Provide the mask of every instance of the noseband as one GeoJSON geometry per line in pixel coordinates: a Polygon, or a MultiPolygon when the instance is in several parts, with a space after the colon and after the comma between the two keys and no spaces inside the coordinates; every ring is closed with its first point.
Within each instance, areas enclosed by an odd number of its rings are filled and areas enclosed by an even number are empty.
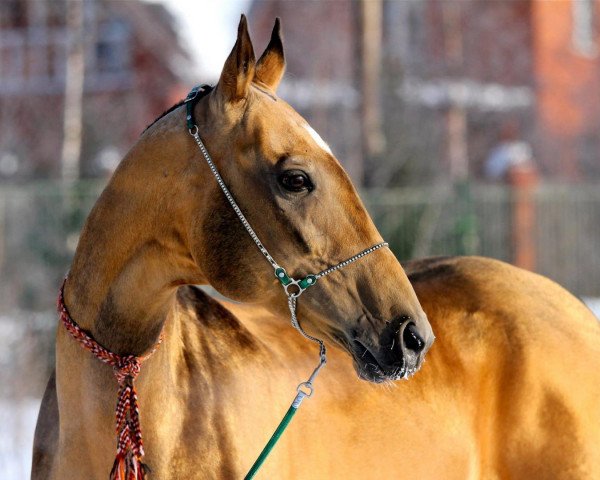
{"type": "Polygon", "coordinates": [[[246,476],[244,480],[252,479],[293,417],[305,397],[310,397],[314,390],[313,382],[321,369],[327,361],[325,344],[322,340],[307,333],[300,324],[296,315],[297,299],[306,290],[316,284],[318,280],[346,266],[383,247],[388,246],[387,242],[378,243],[335,265],[325,269],[315,274],[310,274],[301,279],[296,279],[288,275],[285,269],[278,264],[270,254],[244,215],[224,182],[199,135],[199,129],[195,122],[193,110],[198,101],[212,91],[213,87],[206,85],[200,85],[193,88],[184,101],[186,108],[186,123],[189,132],[196,142],[219,186],[244,227],[262,254],[274,269],[274,275],[282,286],[287,297],[291,318],[291,325],[307,339],[319,344],[319,363],[308,379],[297,386],[297,394],[289,409],[273,435],[246,476]]]}

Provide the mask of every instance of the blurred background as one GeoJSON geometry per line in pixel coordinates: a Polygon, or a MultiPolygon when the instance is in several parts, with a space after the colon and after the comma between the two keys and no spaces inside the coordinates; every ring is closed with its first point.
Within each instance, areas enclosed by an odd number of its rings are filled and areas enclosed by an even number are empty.
{"type": "Polygon", "coordinates": [[[214,83],[233,44],[240,13],[247,13],[257,55],[265,48],[276,15],[282,18],[288,67],[279,93],[319,131],[352,176],[379,228],[401,261],[431,255],[489,255],[551,277],[600,312],[600,0],[255,0],[205,1],[163,0],[0,0],[0,478],[7,480],[27,478],[37,409],[54,357],[55,295],[72,257],[84,219],[117,164],[147,125],[197,83],[214,83]]]}

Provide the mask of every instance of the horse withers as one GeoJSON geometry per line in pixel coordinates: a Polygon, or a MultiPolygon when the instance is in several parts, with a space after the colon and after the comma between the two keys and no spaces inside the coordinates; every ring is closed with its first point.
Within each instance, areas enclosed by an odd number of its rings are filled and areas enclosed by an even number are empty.
{"type": "MultiPolygon", "coordinates": [[[[301,296],[297,315],[306,331],[334,346],[316,389],[259,474],[260,478],[303,479],[352,479],[599,478],[600,407],[599,350],[600,329],[590,312],[566,292],[548,280],[495,261],[475,258],[430,260],[405,265],[410,278],[387,248],[382,248],[325,278],[301,296]],[[392,382],[419,370],[409,381],[392,382]],[[435,331],[438,340],[428,353],[435,331]]],[[[290,403],[290,393],[315,365],[315,347],[290,327],[287,299],[271,268],[227,201],[186,126],[185,109],[182,105],[152,124],[124,159],[86,221],[64,291],[64,305],[81,330],[120,359],[150,353],[162,335],[162,344],[143,364],[136,383],[148,476],[157,479],[242,479],[290,403]],[[242,304],[214,300],[192,285],[207,284],[242,304]]],[[[295,279],[323,270],[382,240],[343,170],[319,135],[275,93],[285,67],[278,22],[265,53],[256,61],[244,17],[216,88],[199,100],[193,112],[202,141],[255,233],[295,279]]],[[[66,329],[60,327],[56,339],[56,368],[44,395],[36,430],[32,479],[106,479],[115,456],[115,398],[117,386],[112,369],[81,348],[66,329]]]]}

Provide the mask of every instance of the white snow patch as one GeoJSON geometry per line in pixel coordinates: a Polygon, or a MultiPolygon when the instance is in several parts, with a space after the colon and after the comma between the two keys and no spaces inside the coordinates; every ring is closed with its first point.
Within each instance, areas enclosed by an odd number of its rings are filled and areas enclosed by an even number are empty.
{"type": "Polygon", "coordinates": [[[329,146],[313,128],[308,124],[307,123],[304,127],[308,132],[313,139],[317,144],[318,146],[327,152],[327,153],[332,154],[332,152],[329,146]]]}
{"type": "Polygon", "coordinates": [[[40,399],[29,398],[17,400],[0,399],[0,470],[2,480],[19,480],[30,478],[34,431],[40,404],[40,399]]]}

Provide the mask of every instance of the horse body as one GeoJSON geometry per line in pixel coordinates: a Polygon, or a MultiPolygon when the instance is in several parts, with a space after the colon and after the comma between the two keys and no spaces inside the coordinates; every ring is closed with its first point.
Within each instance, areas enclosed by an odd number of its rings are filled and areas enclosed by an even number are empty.
{"type": "MultiPolygon", "coordinates": [[[[347,356],[341,349],[332,349],[328,366],[318,382],[316,392],[299,413],[261,472],[262,478],[319,479],[342,478],[496,479],[505,478],[591,479],[599,477],[600,455],[596,447],[600,434],[600,374],[588,366],[600,361],[600,330],[594,317],[581,303],[557,285],[541,277],[492,260],[476,258],[454,258],[414,262],[404,265],[439,339],[420,372],[408,381],[374,386],[358,379],[347,356]],[[464,340],[469,341],[469,352],[460,353],[464,340]]],[[[138,381],[148,461],[157,478],[242,478],[289,404],[297,383],[314,365],[314,347],[270,313],[251,305],[221,304],[194,287],[181,288],[169,322],[163,347],[148,363],[138,381]]],[[[70,379],[83,379],[73,390],[88,392],[84,410],[76,409],[77,423],[87,427],[76,434],[77,445],[63,444],[53,460],[54,476],[34,469],[34,478],[103,478],[112,459],[114,383],[111,372],[72,346],[80,361],[68,370],[70,379]],[[103,382],[85,380],[89,369],[96,370],[103,382]]],[[[45,417],[52,423],[55,436],[59,418],[45,417]]]]}
{"type": "MultiPolygon", "coordinates": [[[[308,399],[260,473],[263,478],[317,479],[344,478],[445,479],[508,478],[600,478],[597,444],[600,440],[599,375],[591,366],[600,360],[598,324],[590,312],[567,292],[546,279],[498,262],[476,258],[436,260],[405,265],[413,286],[391,252],[384,249],[326,278],[300,298],[298,315],[305,329],[333,344],[327,367],[317,381],[314,398],[308,399]],[[408,362],[420,371],[408,381],[393,382],[408,362]],[[406,341],[403,331],[410,324],[419,339],[418,348],[406,341]],[[423,358],[432,342],[431,325],[439,338],[423,365],[423,358]]],[[[73,318],[101,344],[119,355],[146,353],[164,332],[162,346],[144,363],[137,384],[147,462],[155,479],[240,479],[253,462],[293,398],[296,385],[310,373],[316,361],[316,349],[283,321],[288,315],[285,296],[266,263],[223,198],[185,128],[184,113],[179,108],[154,124],[125,158],[86,222],[65,289],[65,301],[73,318]],[[217,303],[191,284],[210,284],[229,297],[252,304],[217,303]]],[[[381,239],[340,166],[297,114],[272,94],[284,70],[278,25],[264,55],[256,63],[244,20],[216,90],[195,107],[203,137],[249,220],[276,258],[284,258],[299,276],[333,265],[381,239]]],[[[106,479],[115,454],[114,414],[116,383],[113,372],[77,344],[64,329],[58,328],[56,370],[44,397],[36,430],[32,479],[106,479]]]]}
{"type": "MultiPolygon", "coordinates": [[[[413,378],[386,386],[369,385],[356,379],[347,359],[340,350],[331,362],[332,372],[325,376],[309,413],[297,425],[277,463],[273,462],[271,473],[263,478],[295,478],[470,479],[600,479],[600,452],[597,447],[600,436],[600,371],[589,366],[600,363],[600,325],[588,308],[558,285],[541,276],[489,259],[467,257],[416,261],[404,265],[437,336],[436,346],[429,353],[423,368],[413,378]]],[[[240,317],[248,318],[247,312],[240,312],[240,317]]]]}

